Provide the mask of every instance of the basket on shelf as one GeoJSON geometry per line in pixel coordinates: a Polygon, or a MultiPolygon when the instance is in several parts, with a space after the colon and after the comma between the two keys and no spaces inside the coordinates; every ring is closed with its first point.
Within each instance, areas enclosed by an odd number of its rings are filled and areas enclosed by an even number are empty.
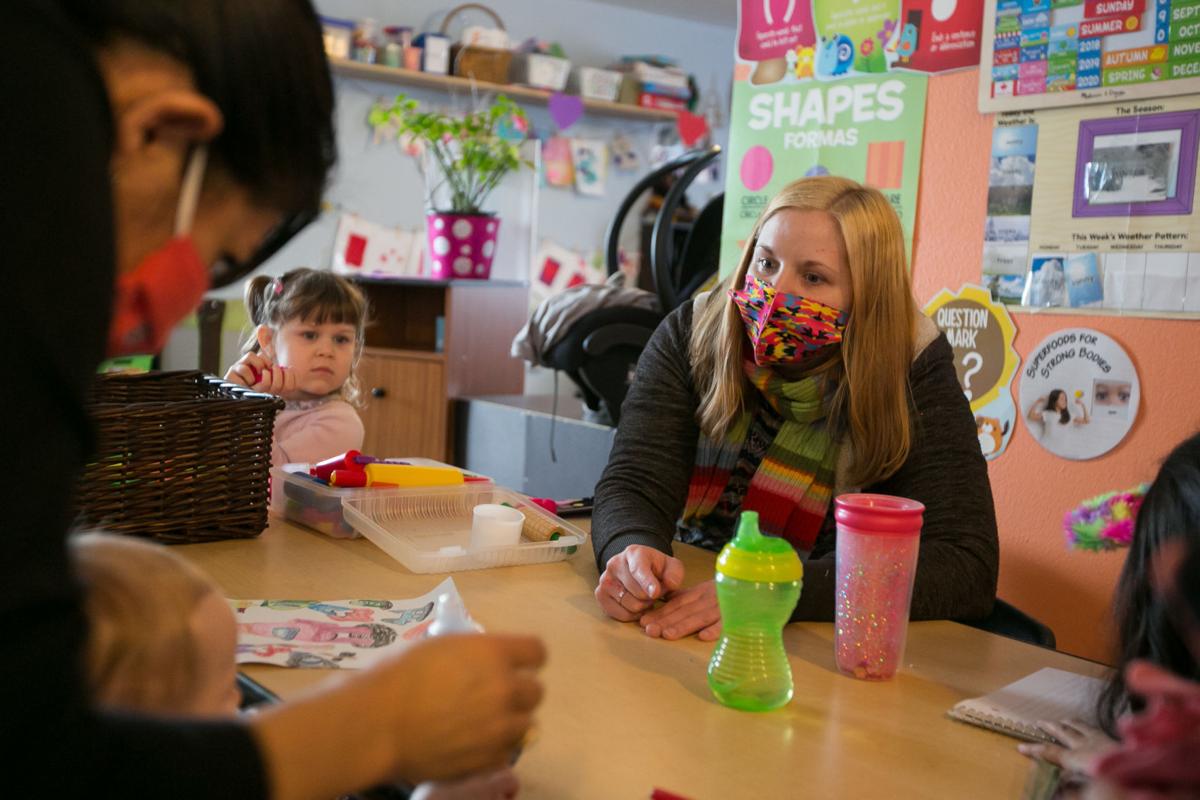
{"type": "Polygon", "coordinates": [[[275,416],[285,405],[279,398],[250,391],[194,370],[130,375],[104,375],[97,378],[88,407],[98,433],[93,461],[87,464],[76,488],[77,525],[115,533],[143,536],[170,543],[199,542],[256,536],[266,528],[272,437],[275,416]]]}
{"type": "MultiPolygon", "coordinates": [[[[476,45],[454,44],[451,48],[452,73],[458,76],[472,78],[476,80],[502,84],[507,83],[510,66],[513,54],[510,49],[499,49],[476,45]]],[[[499,29],[506,30],[505,26],[498,14],[492,9],[480,3],[466,3],[453,8],[447,13],[440,30],[441,35],[447,36],[453,18],[461,12],[472,9],[481,11],[491,16],[499,29]]]]}

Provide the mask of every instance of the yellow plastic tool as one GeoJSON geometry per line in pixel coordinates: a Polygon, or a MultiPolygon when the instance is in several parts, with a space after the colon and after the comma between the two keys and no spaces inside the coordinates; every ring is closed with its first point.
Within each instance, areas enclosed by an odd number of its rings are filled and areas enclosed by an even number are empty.
{"type": "Polygon", "coordinates": [[[365,466],[365,470],[369,484],[388,484],[400,487],[413,487],[455,485],[464,483],[463,473],[456,468],[405,464],[370,463],[365,466]]]}

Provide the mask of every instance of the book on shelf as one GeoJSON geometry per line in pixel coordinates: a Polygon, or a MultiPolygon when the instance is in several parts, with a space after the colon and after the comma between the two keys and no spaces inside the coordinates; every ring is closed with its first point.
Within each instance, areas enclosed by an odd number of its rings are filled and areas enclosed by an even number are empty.
{"type": "Polygon", "coordinates": [[[642,61],[629,61],[613,65],[610,69],[622,72],[641,82],[657,84],[663,86],[688,89],[688,74],[677,67],[665,67],[652,65],[642,61]]]}
{"type": "Polygon", "coordinates": [[[638,95],[637,101],[637,105],[644,108],[673,111],[686,111],[688,107],[687,101],[680,99],[643,92],[638,95]]]}
{"type": "Polygon", "coordinates": [[[671,97],[686,100],[691,97],[691,91],[689,87],[668,85],[645,81],[641,81],[640,86],[641,92],[666,97],[671,97]]]}
{"type": "Polygon", "coordinates": [[[646,91],[641,83],[630,76],[626,76],[621,85],[618,102],[641,107],[675,111],[687,109],[690,94],[679,96],[672,96],[646,91]]]}

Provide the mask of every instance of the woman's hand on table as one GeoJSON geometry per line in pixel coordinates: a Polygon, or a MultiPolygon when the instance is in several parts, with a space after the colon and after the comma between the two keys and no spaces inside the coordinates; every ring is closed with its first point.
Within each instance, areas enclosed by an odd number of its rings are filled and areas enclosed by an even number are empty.
{"type": "Polygon", "coordinates": [[[1091,766],[1098,757],[1117,746],[1116,742],[1102,731],[1077,720],[1064,720],[1060,722],[1048,721],[1038,721],[1038,727],[1058,740],[1062,744],[1023,744],[1018,746],[1019,752],[1031,758],[1045,760],[1073,773],[1088,776],[1092,775],[1091,766]]]}
{"type": "Polygon", "coordinates": [[[696,634],[701,641],[715,641],[721,633],[721,618],[713,580],[708,580],[684,590],[672,593],[663,605],[640,616],[639,623],[649,636],[673,640],[696,634]]]}
{"type": "Polygon", "coordinates": [[[684,567],[682,561],[653,548],[642,545],[631,545],[609,559],[597,585],[595,596],[607,615],[619,621],[628,622],[636,620],[655,605],[655,601],[670,594],[681,586],[684,576],[684,567]]]}

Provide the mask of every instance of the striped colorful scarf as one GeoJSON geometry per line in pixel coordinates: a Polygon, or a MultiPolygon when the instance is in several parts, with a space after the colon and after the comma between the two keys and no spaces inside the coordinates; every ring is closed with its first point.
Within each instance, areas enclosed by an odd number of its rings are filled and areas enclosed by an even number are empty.
{"type": "MultiPolygon", "coordinates": [[[[828,430],[824,400],[824,381],[815,376],[788,383],[771,370],[747,361],[745,367],[748,378],[784,421],[752,478],[741,508],[758,512],[761,531],[785,538],[804,555],[810,552],[827,513],[834,483],[837,448],[828,430]]],[[[725,490],[743,447],[751,424],[751,412],[745,412],[721,442],[716,442],[701,434],[682,520],[689,527],[694,527],[713,511],[725,490]]]]}

